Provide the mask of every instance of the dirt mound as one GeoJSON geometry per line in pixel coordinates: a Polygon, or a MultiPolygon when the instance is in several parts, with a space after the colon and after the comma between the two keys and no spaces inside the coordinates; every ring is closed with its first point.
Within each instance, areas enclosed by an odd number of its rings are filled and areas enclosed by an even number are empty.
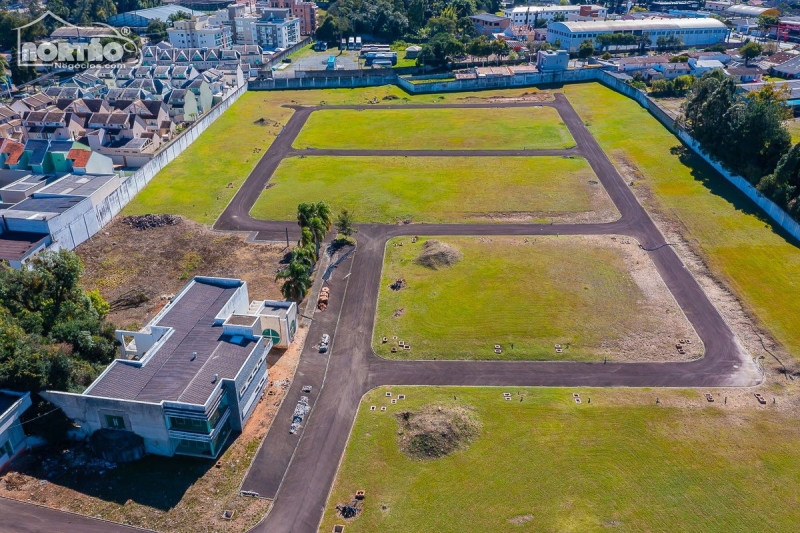
{"type": "Polygon", "coordinates": [[[442,268],[451,266],[459,262],[463,257],[460,251],[451,245],[437,240],[428,240],[423,244],[422,251],[418,257],[413,261],[417,264],[435,270],[442,268]]]}
{"type": "Polygon", "coordinates": [[[400,428],[398,435],[398,444],[403,452],[415,459],[435,459],[449,455],[460,449],[465,448],[480,433],[481,425],[473,409],[459,406],[440,406],[428,405],[415,412],[407,411],[396,414],[400,428]]]}
{"type": "Polygon", "coordinates": [[[122,219],[122,222],[135,229],[141,231],[153,228],[168,226],[173,226],[179,224],[181,220],[180,216],[169,215],[167,214],[163,215],[147,214],[145,215],[127,216],[122,219]]]}
{"type": "Polygon", "coordinates": [[[407,287],[407,283],[405,279],[403,278],[397,278],[390,286],[391,290],[398,291],[402,289],[407,287]]]}

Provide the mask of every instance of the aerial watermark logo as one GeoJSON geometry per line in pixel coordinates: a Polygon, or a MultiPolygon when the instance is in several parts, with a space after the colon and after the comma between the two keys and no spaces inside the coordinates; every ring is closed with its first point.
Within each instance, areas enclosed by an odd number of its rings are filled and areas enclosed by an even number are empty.
{"type": "Polygon", "coordinates": [[[82,69],[101,66],[119,65],[125,56],[134,55],[140,57],[141,50],[134,40],[130,38],[131,32],[127,27],[117,29],[106,24],[96,22],[89,26],[76,26],[47,10],[43,15],[31,22],[15,29],[17,33],[17,65],[28,67],[48,67],[82,69]],[[51,34],[49,40],[44,40],[39,43],[24,41],[22,37],[23,30],[48,18],[57,22],[57,27],[51,34]]]}

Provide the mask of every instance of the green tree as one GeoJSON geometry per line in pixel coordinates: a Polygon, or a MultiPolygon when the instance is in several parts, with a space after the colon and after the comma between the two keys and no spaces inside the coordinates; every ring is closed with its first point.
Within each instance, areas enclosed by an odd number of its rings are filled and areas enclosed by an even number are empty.
{"type": "Polygon", "coordinates": [[[510,51],[510,48],[505,40],[501,39],[497,39],[491,42],[491,51],[493,55],[497,58],[497,63],[499,64],[501,58],[508,56],[510,51]]]}
{"type": "Polygon", "coordinates": [[[347,209],[343,209],[338,216],[335,225],[338,233],[346,237],[352,236],[358,230],[353,227],[354,223],[353,215],[347,209]]]}
{"type": "Polygon", "coordinates": [[[456,31],[456,20],[448,17],[433,17],[428,20],[426,27],[428,29],[431,36],[435,36],[442,33],[450,35],[454,34],[456,31]]]}
{"type": "Polygon", "coordinates": [[[796,219],[800,219],[800,163],[800,144],[795,144],[782,156],[777,165],[774,172],[764,177],[758,184],[758,189],[786,210],[796,219]]]}
{"type": "Polygon", "coordinates": [[[754,58],[759,56],[763,51],[762,45],[758,43],[752,41],[747,43],[739,49],[739,55],[745,59],[745,66],[749,65],[749,61],[754,58]]]}
{"type": "Polygon", "coordinates": [[[591,39],[585,39],[580,45],[578,51],[578,56],[586,62],[589,58],[593,56],[595,50],[593,42],[591,39]]]}
{"type": "Polygon", "coordinates": [[[178,11],[168,16],[168,21],[172,23],[182,20],[187,20],[191,19],[191,14],[185,11],[178,11]]]}
{"type": "Polygon", "coordinates": [[[324,42],[331,43],[339,40],[341,36],[341,31],[338,25],[336,18],[329,15],[326,15],[323,21],[317,29],[315,35],[316,39],[324,42]]]}
{"type": "Polygon", "coordinates": [[[333,223],[333,216],[330,207],[324,202],[319,202],[315,203],[302,203],[298,205],[298,224],[301,228],[301,244],[308,245],[307,234],[304,230],[308,230],[313,239],[315,246],[317,257],[319,254],[319,249],[320,243],[330,229],[333,223]]]}
{"type": "Polygon", "coordinates": [[[156,18],[149,21],[146,31],[146,35],[152,44],[156,44],[163,41],[167,40],[168,36],[168,24],[160,19],[156,18]]]}
{"type": "Polygon", "coordinates": [[[470,41],[466,48],[466,52],[471,56],[485,59],[492,54],[492,49],[491,44],[487,37],[483,35],[481,35],[470,41]]]}
{"type": "Polygon", "coordinates": [[[305,297],[312,285],[312,281],[309,274],[307,266],[301,262],[291,261],[287,268],[279,272],[276,276],[276,281],[284,280],[281,289],[282,294],[286,299],[301,302],[305,297]]]}

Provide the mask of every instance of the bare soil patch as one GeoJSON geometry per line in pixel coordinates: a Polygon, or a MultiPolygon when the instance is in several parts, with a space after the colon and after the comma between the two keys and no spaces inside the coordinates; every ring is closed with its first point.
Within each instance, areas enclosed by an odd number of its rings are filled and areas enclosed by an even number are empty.
{"type": "Polygon", "coordinates": [[[530,92],[526,91],[517,96],[491,96],[487,97],[483,96],[476,96],[472,95],[458,99],[470,103],[481,102],[502,104],[503,103],[541,102],[549,102],[555,99],[550,91],[542,91],[530,92]]]}
{"type": "Polygon", "coordinates": [[[451,266],[462,260],[463,256],[457,248],[449,244],[436,240],[432,239],[426,241],[423,245],[421,253],[414,261],[418,265],[435,270],[451,266]]]}
{"type": "Polygon", "coordinates": [[[521,515],[511,518],[506,521],[514,525],[520,526],[532,520],[535,517],[531,514],[527,514],[525,515],[521,515]]]}
{"type": "Polygon", "coordinates": [[[478,436],[481,428],[481,424],[474,409],[461,406],[449,406],[425,405],[418,411],[406,411],[398,413],[396,417],[399,425],[398,438],[398,444],[401,450],[412,458],[426,460],[444,457],[464,448],[478,436]]]}
{"type": "Polygon", "coordinates": [[[119,327],[138,329],[159,310],[195,275],[239,278],[246,281],[251,299],[283,299],[274,278],[285,252],[281,245],[245,243],[244,236],[214,232],[203,225],[180,217],[166,224],[150,215],[148,219],[139,220],[131,226],[129,217],[116,219],[101,232],[75,250],[86,265],[82,283],[87,290],[98,289],[112,307],[108,319],[119,327]]]}
{"type": "Polygon", "coordinates": [[[787,353],[769,334],[766,329],[756,326],[757,322],[753,314],[735,294],[723,276],[716,274],[709,268],[707,260],[697,242],[688,238],[689,233],[674,213],[664,208],[653,193],[649,184],[635,164],[620,151],[616,151],[612,155],[618,169],[626,182],[635,184],[630,188],[639,201],[644,206],[659,229],[698,282],[714,305],[732,329],[747,351],[755,357],[763,357],[763,366],[769,370],[767,374],[767,382],[774,382],[777,378],[785,382],[787,378],[783,374],[783,367],[772,354],[787,366],[788,373],[792,375],[795,371],[792,355],[787,353]]]}

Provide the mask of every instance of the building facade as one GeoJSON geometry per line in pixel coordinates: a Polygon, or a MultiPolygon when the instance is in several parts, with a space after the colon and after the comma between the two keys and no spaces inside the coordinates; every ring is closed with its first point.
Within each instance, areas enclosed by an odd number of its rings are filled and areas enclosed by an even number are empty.
{"type": "Polygon", "coordinates": [[[209,16],[202,16],[200,17],[193,17],[188,20],[175,21],[172,28],[168,28],[169,42],[177,48],[227,48],[231,46],[232,42],[232,33],[230,27],[222,25],[214,25],[209,22],[209,16]]]}
{"type": "Polygon", "coordinates": [[[725,24],[718,20],[709,18],[702,19],[660,19],[600,21],[582,22],[556,22],[549,24],[547,32],[547,42],[554,44],[558,41],[561,48],[573,53],[578,51],[580,44],[589,38],[595,42],[595,47],[599,48],[596,38],[600,35],[615,33],[626,33],[649,38],[651,48],[655,47],[660,36],[665,38],[674,37],[679,39],[683,46],[687,47],[712,45],[724,41],[729,31],[725,24]]]}
{"type": "Polygon", "coordinates": [[[247,284],[239,279],[196,277],[141,331],[117,331],[121,354],[83,394],[47,391],[41,394],[60,408],[88,434],[103,429],[130,431],[142,437],[146,452],[165,456],[182,455],[217,457],[232,433],[240,431],[252,413],[267,384],[268,376],[266,357],[273,346],[288,346],[293,339],[297,328],[296,303],[274,301],[249,301],[247,284]]]}
{"type": "Polygon", "coordinates": [[[0,389],[0,472],[17,455],[26,449],[25,435],[19,420],[20,416],[32,405],[29,393],[19,393],[0,389]]]}
{"type": "Polygon", "coordinates": [[[267,50],[273,50],[277,48],[288,48],[300,41],[300,24],[299,19],[292,17],[289,9],[264,9],[258,17],[248,16],[235,18],[235,35],[242,40],[236,43],[242,45],[257,45],[267,50]]]}
{"type": "Polygon", "coordinates": [[[537,21],[551,21],[558,16],[568,20],[570,15],[580,15],[582,11],[598,18],[605,18],[607,14],[607,10],[604,6],[558,5],[551,5],[547,6],[520,6],[511,8],[504,10],[504,15],[512,20],[513,24],[519,24],[532,25],[537,21]]]}
{"type": "Polygon", "coordinates": [[[317,28],[317,5],[315,2],[299,0],[266,0],[266,2],[256,4],[256,11],[262,5],[268,8],[291,9],[291,15],[299,20],[301,35],[313,35],[317,28]]]}

